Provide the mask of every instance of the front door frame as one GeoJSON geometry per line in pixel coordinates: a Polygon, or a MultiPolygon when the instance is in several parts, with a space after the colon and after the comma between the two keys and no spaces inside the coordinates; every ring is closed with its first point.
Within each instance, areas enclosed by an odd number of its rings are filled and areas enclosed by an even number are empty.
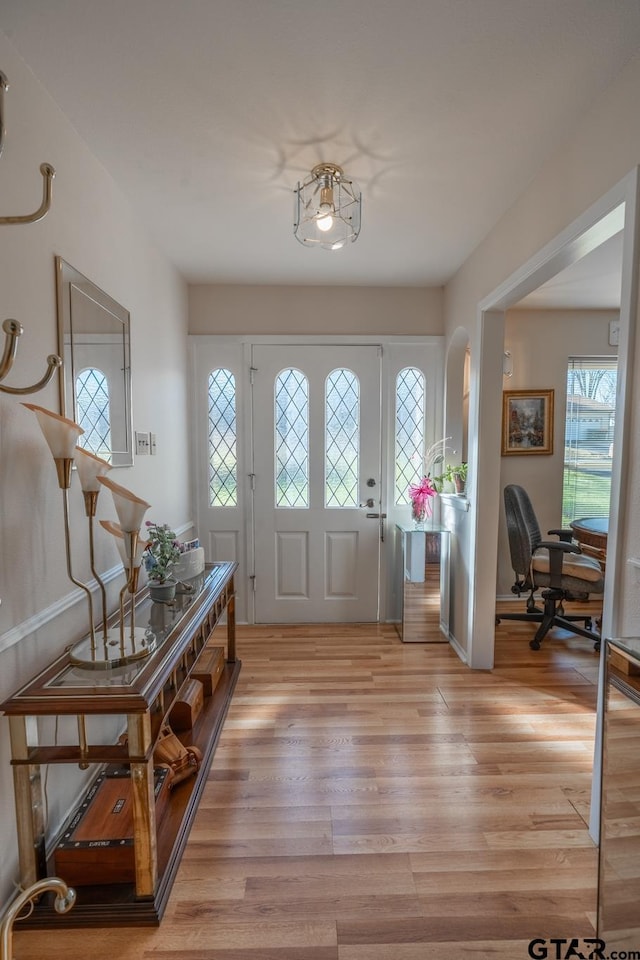
{"type": "MultiPolygon", "coordinates": [[[[397,366],[410,365],[413,352],[418,345],[428,349],[431,368],[428,385],[427,403],[431,405],[433,415],[427,418],[426,446],[439,439],[443,420],[444,348],[444,335],[384,335],[380,336],[350,335],[240,335],[190,334],[189,338],[192,391],[191,402],[194,427],[192,433],[192,461],[199,477],[205,468],[206,458],[203,452],[205,439],[199,430],[203,404],[198,375],[198,360],[203,346],[215,347],[220,344],[237,351],[242,374],[237,380],[237,387],[241,394],[238,404],[238,418],[242,417],[242,448],[238,453],[245,467],[238,479],[247,483],[243,498],[243,529],[239,550],[246,573],[245,592],[246,601],[238,604],[239,619],[254,624],[255,616],[250,589],[251,579],[255,566],[251,497],[247,495],[249,480],[253,435],[249,401],[251,354],[253,345],[263,344],[320,345],[377,345],[382,347],[382,495],[382,499],[387,501],[387,530],[391,529],[397,520],[409,518],[409,508],[393,508],[387,495],[393,490],[393,457],[390,450],[393,439],[394,392],[393,387],[397,366]]],[[[392,597],[394,586],[392,549],[382,550],[379,577],[379,620],[384,623],[394,613],[392,597]]],[[[198,494],[198,481],[195,477],[192,485],[196,530],[204,530],[198,494]]],[[[393,541],[388,536],[387,546],[393,541]]]]}

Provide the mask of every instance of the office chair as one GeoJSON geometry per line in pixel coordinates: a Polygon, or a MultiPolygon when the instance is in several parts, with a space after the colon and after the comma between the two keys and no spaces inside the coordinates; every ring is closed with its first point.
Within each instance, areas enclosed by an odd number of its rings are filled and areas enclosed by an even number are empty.
{"type": "Polygon", "coordinates": [[[564,613],[564,600],[604,593],[604,574],[598,562],[582,553],[578,546],[571,542],[572,530],[553,529],[547,534],[559,536],[559,541],[543,541],[536,515],[528,495],[520,485],[507,485],[504,490],[504,499],[511,560],[516,579],[511,591],[519,596],[527,590],[526,612],[496,615],[496,625],[502,620],[513,620],[535,622],[541,624],[529,645],[534,650],[540,649],[541,642],[551,628],[556,626],[593,640],[596,651],[600,649],[600,637],[592,628],[592,618],[588,615],[569,615],[564,613]],[[534,595],[540,589],[545,609],[537,608],[534,595]]]}

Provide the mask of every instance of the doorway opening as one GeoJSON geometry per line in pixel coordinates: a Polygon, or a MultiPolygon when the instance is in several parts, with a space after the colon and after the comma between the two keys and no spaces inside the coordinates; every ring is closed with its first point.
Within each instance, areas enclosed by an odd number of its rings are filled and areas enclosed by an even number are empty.
{"type": "MultiPolygon", "coordinates": [[[[477,486],[474,492],[475,504],[482,503],[482,510],[477,510],[471,536],[468,621],[474,625],[470,646],[470,666],[489,670],[493,665],[495,606],[501,483],[501,430],[505,312],[570,264],[577,261],[622,230],[623,234],[623,256],[621,290],[617,402],[612,479],[611,512],[616,517],[625,482],[625,452],[623,439],[628,433],[628,386],[633,350],[633,325],[630,321],[636,302],[635,262],[637,247],[637,170],[633,172],[491,294],[479,305],[477,319],[477,340],[482,345],[477,358],[472,357],[471,449],[470,457],[477,465],[477,486]]],[[[616,575],[622,564],[616,526],[612,525],[609,542],[607,583],[604,601],[603,632],[614,630],[616,611],[616,575]]]]}

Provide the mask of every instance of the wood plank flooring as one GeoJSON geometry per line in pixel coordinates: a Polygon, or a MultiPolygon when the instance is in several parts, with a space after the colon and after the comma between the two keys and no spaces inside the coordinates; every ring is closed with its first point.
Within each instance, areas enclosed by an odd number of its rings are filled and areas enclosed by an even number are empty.
{"type": "Polygon", "coordinates": [[[497,631],[496,668],[491,672],[471,671],[443,644],[402,644],[392,626],[365,625],[238,628],[242,672],[166,914],[159,929],[61,930],[54,933],[15,930],[15,960],[135,960],[406,960],[490,958],[513,960],[525,957],[532,937],[590,937],[594,931],[596,850],[587,832],[598,659],[589,640],[556,636],[535,653],[528,648],[531,625],[505,622],[497,631]]]}

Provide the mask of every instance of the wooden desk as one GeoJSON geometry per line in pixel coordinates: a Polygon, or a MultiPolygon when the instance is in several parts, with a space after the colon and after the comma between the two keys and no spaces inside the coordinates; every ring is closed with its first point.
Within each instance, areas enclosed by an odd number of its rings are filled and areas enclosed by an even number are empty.
{"type": "Polygon", "coordinates": [[[574,533],[575,537],[584,553],[597,559],[605,570],[606,561],[609,517],[588,517],[571,521],[570,526],[574,533]]]}

